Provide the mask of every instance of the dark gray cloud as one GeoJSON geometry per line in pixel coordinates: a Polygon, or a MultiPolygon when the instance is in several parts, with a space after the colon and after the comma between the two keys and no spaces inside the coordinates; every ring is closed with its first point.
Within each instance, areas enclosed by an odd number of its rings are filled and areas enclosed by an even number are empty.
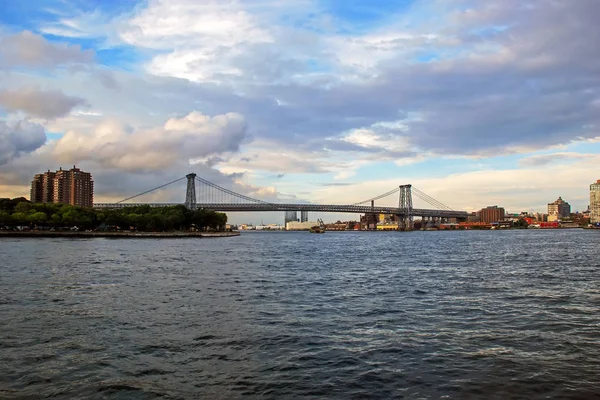
{"type": "Polygon", "coordinates": [[[246,175],[245,174],[244,172],[237,172],[233,173],[227,174],[227,177],[232,179],[233,180],[242,178],[246,175]]]}
{"type": "Polygon", "coordinates": [[[46,139],[44,128],[40,125],[24,120],[22,120],[11,126],[0,120],[0,165],[4,165],[16,157],[35,151],[45,143],[46,139]]]}
{"type": "Polygon", "coordinates": [[[115,78],[112,72],[108,70],[101,69],[96,71],[94,75],[98,78],[100,82],[105,88],[117,91],[122,90],[118,82],[115,78]]]}
{"type": "Polygon", "coordinates": [[[50,42],[42,36],[36,34],[29,31],[24,31],[17,34],[0,37],[0,69],[3,67],[22,66],[31,67],[44,67],[48,68],[75,63],[91,63],[94,58],[94,52],[90,50],[82,50],[79,45],[70,45],[62,43],[54,43],[50,42]]]}
{"type": "Polygon", "coordinates": [[[42,90],[31,87],[28,87],[15,90],[0,90],[0,107],[10,112],[19,111],[23,111],[31,116],[49,119],[60,117],[67,115],[74,107],[87,104],[84,99],[65,95],[62,91],[56,90],[42,90]]]}

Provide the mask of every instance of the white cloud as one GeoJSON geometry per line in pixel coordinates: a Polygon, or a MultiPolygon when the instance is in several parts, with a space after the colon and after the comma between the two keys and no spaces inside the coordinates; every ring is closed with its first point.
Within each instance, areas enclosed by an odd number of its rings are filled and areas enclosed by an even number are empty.
{"type": "Polygon", "coordinates": [[[243,71],[233,64],[232,60],[241,54],[248,45],[259,43],[267,43],[273,41],[268,31],[259,27],[251,15],[244,10],[241,3],[234,1],[225,3],[207,0],[198,1],[184,0],[154,0],[149,2],[148,7],[141,10],[122,27],[121,37],[124,42],[136,46],[163,50],[169,53],[157,55],[148,66],[148,70],[155,74],[181,77],[198,81],[212,80],[217,75],[242,75],[243,71]]]}
{"type": "Polygon", "coordinates": [[[231,113],[210,117],[197,112],[192,112],[185,117],[169,119],[162,127],[146,129],[133,128],[114,120],[106,120],[95,128],[93,132],[68,131],[56,144],[54,155],[62,162],[72,163],[81,160],[93,160],[107,167],[114,167],[124,170],[134,171],[166,168],[175,163],[188,165],[190,159],[237,151],[246,134],[246,122],[242,115],[231,113]]]}

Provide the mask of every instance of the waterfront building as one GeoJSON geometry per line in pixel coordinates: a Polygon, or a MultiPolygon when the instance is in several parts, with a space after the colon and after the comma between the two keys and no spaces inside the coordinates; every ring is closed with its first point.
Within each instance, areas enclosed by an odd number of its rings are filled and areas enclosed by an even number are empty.
{"type": "Polygon", "coordinates": [[[289,222],[297,222],[298,220],[297,215],[297,211],[285,211],[284,224],[285,225],[289,222]]]}
{"type": "Polygon", "coordinates": [[[42,180],[43,174],[36,174],[33,179],[31,183],[30,196],[30,201],[34,203],[41,203],[42,201],[42,180]]]}
{"type": "Polygon", "coordinates": [[[261,224],[255,226],[255,230],[285,230],[285,226],[283,226],[276,224],[269,224],[267,225],[261,224]]]}
{"type": "Polygon", "coordinates": [[[285,229],[288,231],[296,231],[300,230],[301,231],[305,230],[306,231],[310,230],[311,227],[320,225],[319,224],[319,223],[315,221],[307,221],[303,222],[295,221],[290,221],[286,223],[285,229]]]}
{"type": "Polygon", "coordinates": [[[307,222],[308,220],[308,211],[301,211],[300,214],[300,222],[307,222]]]}
{"type": "Polygon", "coordinates": [[[367,213],[369,214],[362,215],[360,218],[360,223],[363,230],[374,230],[376,229],[377,221],[378,218],[376,214],[367,213]]]}
{"type": "Polygon", "coordinates": [[[31,196],[30,200],[35,203],[61,203],[89,207],[93,207],[93,194],[94,186],[91,174],[87,172],[82,171],[75,166],[69,170],[64,170],[61,168],[55,172],[48,171],[42,174],[35,175],[31,183],[31,196]]]}
{"type": "Polygon", "coordinates": [[[377,223],[376,230],[392,231],[394,231],[398,230],[398,224],[397,222],[385,221],[384,223],[378,224],[377,223]]]}
{"type": "Polygon", "coordinates": [[[547,215],[542,213],[536,212],[538,213],[534,213],[534,217],[536,221],[540,222],[544,222],[547,221],[547,215]]]}
{"type": "Polygon", "coordinates": [[[590,202],[589,206],[590,214],[590,223],[600,223],[600,179],[590,185],[590,202]]]}
{"type": "Polygon", "coordinates": [[[469,214],[467,218],[467,222],[480,222],[480,218],[479,211],[475,212],[473,212],[469,214]]]}
{"type": "Polygon", "coordinates": [[[36,174],[31,182],[30,201],[34,203],[49,203],[53,202],[54,184],[55,173],[49,170],[42,174],[36,174]]]}
{"type": "Polygon", "coordinates": [[[379,214],[378,217],[378,223],[388,223],[397,222],[397,217],[393,214],[379,214]]]}
{"type": "Polygon", "coordinates": [[[503,207],[499,207],[496,205],[494,206],[489,206],[480,210],[478,213],[479,215],[479,221],[485,223],[496,223],[505,219],[505,210],[503,207]]]}
{"type": "Polygon", "coordinates": [[[569,217],[571,212],[571,207],[569,203],[564,201],[560,196],[556,201],[548,204],[548,216],[547,220],[550,222],[557,221],[563,218],[569,217]]]}

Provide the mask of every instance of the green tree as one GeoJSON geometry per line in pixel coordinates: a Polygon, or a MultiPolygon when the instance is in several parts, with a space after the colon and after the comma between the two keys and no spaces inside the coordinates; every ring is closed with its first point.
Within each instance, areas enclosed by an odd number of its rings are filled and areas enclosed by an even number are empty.
{"type": "Polygon", "coordinates": [[[29,215],[28,218],[31,223],[37,225],[44,225],[47,220],[47,215],[43,212],[36,212],[34,213],[29,215]]]}
{"type": "Polygon", "coordinates": [[[529,224],[528,223],[525,219],[521,218],[517,220],[519,221],[514,222],[514,225],[512,226],[519,228],[527,228],[529,224]]]}
{"type": "Polygon", "coordinates": [[[13,219],[11,215],[8,211],[0,211],[0,225],[4,224],[5,225],[10,225],[13,223],[13,219]]]}
{"type": "Polygon", "coordinates": [[[50,222],[53,226],[58,227],[63,225],[63,223],[61,215],[57,213],[53,213],[50,218],[50,222]]]}
{"type": "Polygon", "coordinates": [[[14,208],[14,212],[17,213],[19,213],[28,214],[33,208],[32,204],[28,202],[19,202],[14,208]]]}
{"type": "Polygon", "coordinates": [[[78,224],[80,219],[80,216],[76,209],[72,208],[71,208],[62,214],[62,221],[64,226],[70,226],[68,227],[74,226],[78,224]]]}
{"type": "Polygon", "coordinates": [[[27,214],[26,214],[22,212],[16,212],[18,213],[13,213],[12,216],[13,222],[16,224],[28,224],[28,221],[27,214]]]}

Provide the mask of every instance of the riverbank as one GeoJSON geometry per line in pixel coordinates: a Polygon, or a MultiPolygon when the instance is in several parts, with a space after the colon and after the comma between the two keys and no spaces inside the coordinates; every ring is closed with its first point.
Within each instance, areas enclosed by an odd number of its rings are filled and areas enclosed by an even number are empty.
{"type": "Polygon", "coordinates": [[[58,231],[0,231],[0,238],[9,237],[13,238],[16,237],[33,237],[44,238],[48,237],[69,238],[94,238],[98,237],[107,238],[188,238],[192,237],[197,238],[218,238],[240,236],[240,231],[224,232],[104,232],[92,231],[88,232],[58,231]]]}

